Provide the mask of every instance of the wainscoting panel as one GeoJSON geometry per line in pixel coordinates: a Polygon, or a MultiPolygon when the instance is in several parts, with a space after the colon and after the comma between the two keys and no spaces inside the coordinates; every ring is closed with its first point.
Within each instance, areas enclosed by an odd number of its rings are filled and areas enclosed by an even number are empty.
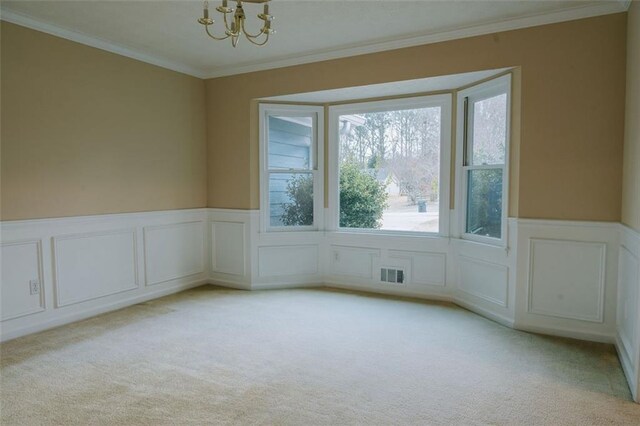
{"type": "Polygon", "coordinates": [[[374,278],[374,267],[378,266],[380,255],[380,250],[358,247],[352,247],[332,245],[330,249],[330,262],[331,272],[333,275],[370,280],[374,278]]]}
{"type": "Polygon", "coordinates": [[[53,238],[54,272],[54,288],[57,308],[138,288],[137,267],[136,232],[134,228],[103,233],[95,233],[59,236],[53,238]]]}
{"type": "Polygon", "coordinates": [[[208,217],[208,209],[183,210],[115,214],[0,222],[0,245],[2,249],[2,280],[0,284],[0,298],[2,302],[2,321],[0,340],[6,340],[68,323],[207,283],[208,245],[204,243],[206,236],[204,224],[208,217]],[[30,287],[30,281],[34,281],[36,293],[30,287]]]}
{"type": "Polygon", "coordinates": [[[619,243],[618,224],[612,223],[532,220],[524,219],[518,221],[518,246],[517,311],[516,328],[537,332],[612,343],[615,339],[618,262],[619,243]]]}
{"type": "Polygon", "coordinates": [[[636,401],[640,403],[640,264],[640,233],[621,225],[621,234],[619,260],[618,279],[617,330],[616,344],[620,359],[632,392],[636,401]]]}
{"type": "Polygon", "coordinates": [[[504,308],[508,307],[508,270],[507,266],[463,256],[459,256],[459,274],[460,280],[457,287],[464,292],[504,308]]]}
{"type": "Polygon", "coordinates": [[[32,241],[10,242],[2,242],[0,258],[2,262],[1,285],[0,292],[2,321],[16,318],[44,311],[45,306],[42,265],[41,243],[38,239],[32,241]],[[30,288],[35,285],[35,289],[30,288]]]}
{"type": "Polygon", "coordinates": [[[319,249],[317,245],[294,245],[290,246],[263,246],[258,248],[259,277],[280,277],[300,275],[314,275],[318,273],[319,267],[319,249]]]}
{"type": "Polygon", "coordinates": [[[409,263],[410,273],[408,277],[408,282],[413,285],[424,286],[435,286],[444,287],[446,284],[446,253],[427,253],[408,251],[390,250],[388,256],[391,259],[406,259],[409,263]]]}
{"type": "Polygon", "coordinates": [[[543,239],[530,239],[530,251],[528,286],[528,312],[536,314],[587,321],[603,322],[606,250],[606,244],[599,243],[543,239]]]}
{"type": "Polygon", "coordinates": [[[205,248],[204,244],[205,238],[204,220],[174,224],[144,227],[145,277],[147,285],[152,285],[187,277],[205,272],[205,248]]]}
{"type": "Polygon", "coordinates": [[[212,255],[212,271],[225,274],[238,275],[245,275],[245,256],[246,252],[245,243],[245,223],[239,222],[213,221],[211,225],[212,255]]]}

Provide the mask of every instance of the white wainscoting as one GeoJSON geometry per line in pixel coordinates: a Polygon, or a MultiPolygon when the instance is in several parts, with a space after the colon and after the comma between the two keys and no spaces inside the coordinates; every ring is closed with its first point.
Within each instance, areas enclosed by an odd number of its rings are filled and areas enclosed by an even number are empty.
{"type": "Polygon", "coordinates": [[[155,285],[169,281],[205,273],[205,224],[203,220],[165,225],[144,227],[145,269],[146,285],[155,285]]]}
{"type": "Polygon", "coordinates": [[[253,210],[209,209],[209,243],[211,248],[209,261],[211,282],[223,286],[242,289],[251,289],[252,269],[252,246],[256,241],[255,234],[258,230],[259,211],[253,210]]]}
{"type": "Polygon", "coordinates": [[[37,220],[7,221],[0,223],[2,255],[2,281],[0,287],[2,303],[0,339],[5,340],[53,327],[168,294],[208,282],[205,260],[208,256],[208,247],[204,242],[204,225],[208,214],[206,209],[183,210],[89,216],[37,220]],[[36,282],[37,292],[33,295],[30,287],[32,281],[36,282]]]}
{"type": "Polygon", "coordinates": [[[640,233],[625,226],[620,225],[620,247],[619,260],[618,283],[617,328],[616,344],[620,359],[634,397],[636,401],[640,403],[640,233]]]}
{"type": "Polygon", "coordinates": [[[513,327],[515,311],[515,265],[517,250],[517,219],[509,219],[507,226],[507,247],[491,245],[459,239],[453,240],[453,247],[456,276],[455,289],[455,302],[460,305],[509,327],[513,327]]]}
{"type": "Polygon", "coordinates": [[[40,240],[26,240],[28,241],[2,242],[0,258],[2,262],[1,280],[2,286],[0,290],[1,300],[1,321],[9,320],[41,312],[45,310],[43,265],[42,260],[42,249],[40,240]],[[39,292],[33,295],[29,286],[33,281],[39,292]]]}
{"type": "Polygon", "coordinates": [[[138,288],[136,233],[136,229],[117,229],[112,231],[104,232],[75,234],[58,236],[53,236],[54,284],[55,307],[62,307],[106,296],[128,291],[138,288]]]}
{"type": "Polygon", "coordinates": [[[516,328],[537,332],[613,343],[615,337],[618,257],[618,223],[532,220],[518,220],[518,246],[516,328]]]}
{"type": "Polygon", "coordinates": [[[326,268],[324,281],[327,285],[335,287],[442,300],[452,300],[451,265],[451,248],[449,239],[435,236],[416,236],[392,234],[376,234],[344,231],[346,232],[326,232],[327,243],[326,268]],[[403,269],[404,275],[404,283],[390,283],[381,281],[381,268],[403,269]]]}
{"type": "Polygon", "coordinates": [[[260,232],[258,210],[194,209],[188,210],[1,222],[2,283],[0,287],[2,340],[38,331],[206,283],[244,289],[257,289],[319,285],[451,301],[501,323],[519,329],[597,341],[616,342],[625,371],[637,400],[640,366],[640,234],[618,224],[610,223],[509,219],[507,248],[452,238],[349,232],[260,232]],[[405,283],[387,283],[380,280],[380,267],[399,268],[405,271],[405,283]]]}

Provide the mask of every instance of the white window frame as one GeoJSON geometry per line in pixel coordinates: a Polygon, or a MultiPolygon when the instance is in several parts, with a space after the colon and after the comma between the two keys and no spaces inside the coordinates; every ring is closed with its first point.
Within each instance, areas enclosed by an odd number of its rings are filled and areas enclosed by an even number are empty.
{"type": "Polygon", "coordinates": [[[452,94],[444,94],[346,104],[329,107],[328,139],[329,145],[329,164],[327,229],[334,232],[419,236],[444,237],[449,236],[450,190],[451,150],[452,141],[451,134],[452,94]],[[338,119],[341,115],[399,110],[406,109],[428,108],[431,107],[441,107],[440,158],[439,195],[439,232],[430,232],[352,228],[340,228],[339,223],[339,147],[339,138],[338,119]]]}
{"type": "MultiPolygon", "coordinates": [[[[458,210],[458,222],[460,238],[467,240],[506,247],[508,243],[509,174],[511,114],[511,73],[459,91],[457,94],[456,147],[456,210],[458,210]],[[507,113],[506,124],[505,161],[503,165],[489,165],[485,167],[491,169],[502,168],[502,199],[501,238],[496,238],[466,233],[467,210],[468,169],[478,170],[484,166],[468,166],[464,165],[465,155],[465,117],[469,121],[466,123],[469,133],[473,128],[473,114],[469,114],[469,118],[465,116],[465,98],[468,98],[468,104],[497,96],[506,93],[506,109],[507,113]]],[[[470,152],[473,143],[467,143],[466,147],[470,152]]]]}
{"type": "Polygon", "coordinates": [[[260,103],[259,108],[259,142],[260,174],[260,226],[261,232],[277,232],[310,231],[319,230],[323,222],[324,200],[324,144],[318,141],[324,142],[324,108],[320,106],[272,104],[260,103]],[[313,224],[309,226],[271,226],[270,222],[269,195],[269,176],[273,173],[311,173],[314,181],[314,211],[313,224]],[[312,117],[313,123],[311,158],[311,169],[268,170],[268,121],[267,117],[271,115],[293,117],[312,117]]]}

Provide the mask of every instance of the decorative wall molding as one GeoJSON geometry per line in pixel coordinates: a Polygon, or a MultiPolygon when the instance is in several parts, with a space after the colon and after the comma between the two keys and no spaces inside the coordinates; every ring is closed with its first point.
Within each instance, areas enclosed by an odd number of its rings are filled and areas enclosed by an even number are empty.
{"type": "Polygon", "coordinates": [[[55,302],[57,308],[63,307],[137,289],[139,287],[138,276],[137,237],[135,229],[118,229],[105,232],[94,232],[53,236],[52,241],[54,273],[53,277],[55,302]],[[72,297],[68,294],[78,293],[72,297]],[[119,273],[119,275],[109,275],[119,273]]]}
{"type": "Polygon", "coordinates": [[[214,78],[298,65],[386,51],[454,40],[477,36],[581,19],[610,14],[624,12],[629,6],[617,1],[613,2],[605,2],[572,8],[548,13],[516,18],[461,28],[456,28],[443,31],[404,38],[389,39],[373,43],[334,49],[325,50],[302,55],[295,55],[266,62],[257,62],[218,68],[206,72],[206,78],[214,78]]]}
{"type": "Polygon", "coordinates": [[[209,253],[203,228],[208,216],[208,209],[188,209],[183,210],[114,214],[0,222],[0,245],[3,251],[2,262],[2,281],[0,289],[3,308],[0,340],[6,340],[85,318],[210,282],[204,265],[209,253]],[[167,253],[172,259],[165,263],[149,262],[149,251],[145,249],[145,235],[149,244],[150,230],[155,238],[153,242],[158,253],[167,253]],[[39,294],[29,294],[30,282],[37,278],[40,285],[39,294]],[[171,256],[170,252],[191,247],[186,257],[171,256]],[[200,232],[183,235],[182,229],[193,231],[193,226],[200,227],[200,232]],[[198,243],[193,243],[192,238],[201,239],[200,247],[193,249],[198,243]],[[4,315],[6,304],[12,304],[8,315],[4,315]],[[199,274],[193,267],[199,261],[201,265],[199,274]],[[144,282],[154,283],[148,286],[140,285],[144,282]],[[185,271],[194,273],[185,276],[185,271]],[[154,279],[162,276],[164,280],[154,279]]]}
{"type": "Polygon", "coordinates": [[[606,255],[606,243],[563,240],[530,238],[529,243],[529,271],[527,283],[527,312],[537,314],[584,321],[603,323],[605,283],[606,255]],[[536,293],[545,291],[554,293],[547,295],[547,299],[557,299],[561,302],[568,295],[566,303],[573,306],[559,309],[548,302],[540,301],[536,302],[536,293]],[[593,312],[571,313],[567,311],[574,309],[580,297],[592,296],[585,309],[593,308],[593,312]],[[545,250],[551,253],[539,253],[538,256],[548,255],[548,259],[536,261],[536,252],[545,250]],[[592,288],[588,288],[587,283],[592,280],[592,288]],[[548,248],[542,250],[543,245],[548,248]],[[537,277],[538,273],[544,277],[537,277]],[[592,267],[594,270],[585,270],[592,267]],[[545,261],[552,264],[544,264],[545,261]]]}
{"type": "Polygon", "coordinates": [[[278,68],[342,58],[416,46],[495,33],[610,14],[628,11],[630,0],[616,0],[585,5],[552,12],[509,19],[460,28],[451,28],[447,30],[422,34],[417,36],[385,39],[370,43],[321,50],[309,53],[292,55],[264,62],[253,62],[236,65],[219,67],[207,70],[199,69],[152,55],[142,51],[70,29],[45,22],[11,10],[4,4],[0,9],[0,19],[19,25],[147,63],[200,78],[212,78],[278,68]]]}
{"type": "Polygon", "coordinates": [[[1,281],[3,284],[0,290],[2,304],[1,309],[1,322],[41,312],[46,309],[45,298],[45,291],[42,256],[42,242],[39,238],[34,240],[10,241],[0,243],[1,253],[0,258],[3,262],[1,281]],[[38,295],[33,295],[27,285],[31,279],[37,279],[39,291],[38,295]],[[30,256],[25,252],[27,247],[34,251],[30,256]],[[12,268],[5,268],[4,263],[11,264],[12,268]]]}
{"type": "Polygon", "coordinates": [[[504,265],[460,255],[458,267],[460,271],[460,280],[458,284],[458,289],[468,294],[505,308],[508,308],[509,289],[508,276],[509,268],[504,265]],[[465,263],[469,267],[476,269],[468,271],[473,275],[478,276],[482,282],[475,281],[469,284],[465,278],[465,263]],[[491,282],[488,280],[496,280],[491,282]]]}
{"type": "Polygon", "coordinates": [[[194,221],[143,227],[144,252],[145,285],[149,286],[205,273],[205,247],[204,220],[194,221]],[[164,238],[158,241],[154,241],[154,234],[164,234],[164,238]]]}
{"type": "Polygon", "coordinates": [[[621,224],[620,229],[620,251],[618,269],[617,327],[616,340],[616,346],[622,366],[630,386],[631,391],[636,402],[640,402],[640,233],[621,224]]]}
{"type": "Polygon", "coordinates": [[[616,342],[625,371],[637,398],[638,376],[640,369],[640,277],[640,234],[621,225],[608,223],[522,220],[510,219],[508,248],[452,238],[334,232],[290,232],[260,233],[258,210],[194,209],[163,212],[138,213],[24,221],[0,222],[0,245],[3,250],[25,249],[25,253],[15,251],[2,260],[2,299],[14,301],[19,305],[13,314],[3,317],[1,338],[5,340],[207,283],[243,289],[326,286],[453,302],[507,326],[518,329],[597,341],[616,342]],[[590,291],[568,287],[561,289],[565,297],[578,298],[576,304],[551,304],[552,310],[546,309],[548,299],[533,300],[537,290],[552,296],[556,286],[565,282],[591,283],[590,291]],[[381,283],[379,271],[380,266],[402,267],[408,276],[404,284],[381,283]],[[85,284],[95,270],[110,277],[86,292],[85,284]],[[37,277],[41,284],[40,295],[27,295],[28,281],[37,277]],[[566,258],[562,265],[551,265],[556,257],[566,258]],[[551,275],[540,274],[548,269],[556,271],[551,275]],[[170,261],[178,253],[188,255],[170,261]],[[61,286],[72,293],[61,294],[61,286]],[[22,258],[23,262],[13,262],[11,258],[22,258]],[[64,255],[75,262],[64,262],[64,255]]]}
{"type": "Polygon", "coordinates": [[[65,39],[102,50],[113,53],[136,60],[163,68],[201,78],[206,78],[206,73],[202,70],[195,69],[189,66],[162,58],[122,45],[94,36],[45,22],[11,10],[4,5],[0,10],[0,19],[4,21],[42,32],[65,39]]]}

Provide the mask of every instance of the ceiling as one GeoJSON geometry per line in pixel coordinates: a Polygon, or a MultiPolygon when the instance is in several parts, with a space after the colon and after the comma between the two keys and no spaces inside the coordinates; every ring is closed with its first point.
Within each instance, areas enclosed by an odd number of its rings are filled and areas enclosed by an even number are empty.
{"type": "MultiPolygon", "coordinates": [[[[130,1],[95,0],[73,1],[59,1],[3,0],[1,6],[2,19],[161,66],[204,78],[220,76],[366,53],[518,28],[624,11],[628,8],[629,1],[618,0],[579,1],[541,0],[494,1],[480,0],[459,1],[349,0],[271,0],[271,12],[276,18],[273,26],[277,32],[265,47],[257,47],[242,39],[235,50],[229,41],[211,41],[196,20],[202,13],[202,2],[189,0],[175,1],[140,0],[130,1]]],[[[255,17],[262,5],[246,4],[249,31],[255,31],[259,21],[255,17]]],[[[210,0],[214,20],[220,15],[214,10],[219,0],[210,0]]],[[[214,26],[214,33],[220,34],[219,19],[214,26]]]]}
{"type": "Polygon", "coordinates": [[[393,82],[320,91],[279,96],[265,98],[260,100],[272,101],[316,103],[321,104],[395,96],[453,90],[464,87],[507,71],[507,67],[501,69],[489,70],[424,78],[418,79],[393,82]]]}

